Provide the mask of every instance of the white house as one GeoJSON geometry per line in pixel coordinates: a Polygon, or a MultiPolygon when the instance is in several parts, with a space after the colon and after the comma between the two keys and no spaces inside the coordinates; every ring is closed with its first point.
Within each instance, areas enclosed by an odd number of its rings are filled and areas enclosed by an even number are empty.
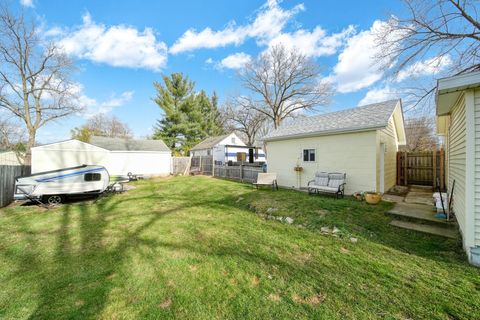
{"type": "Polygon", "coordinates": [[[111,176],[125,175],[129,173],[150,176],[162,176],[169,175],[171,171],[171,151],[162,140],[141,140],[112,138],[92,136],[89,143],[82,142],[74,139],[60,142],[43,145],[32,148],[32,173],[42,172],[64,168],[78,166],[83,164],[94,165],[100,165],[105,166],[111,176]]]}
{"type": "Polygon", "coordinates": [[[320,115],[298,119],[289,124],[281,126],[263,138],[268,159],[268,172],[277,173],[279,186],[298,188],[306,188],[308,181],[314,179],[316,171],[346,173],[346,180],[345,193],[350,194],[357,191],[373,191],[384,192],[396,184],[396,155],[399,146],[406,144],[402,106],[400,100],[393,100],[320,115]],[[303,171],[294,171],[297,166],[302,167],[303,171]]]}
{"type": "Polygon", "coordinates": [[[471,263],[480,266],[480,71],[438,80],[436,96],[437,133],[445,137],[446,153],[447,189],[451,193],[454,180],[455,184],[453,194],[453,210],[462,236],[463,246],[471,263]]]}
{"type": "Polygon", "coordinates": [[[17,153],[13,151],[0,151],[0,165],[22,165],[23,163],[23,161],[17,153]]]}
{"type": "Polygon", "coordinates": [[[234,132],[229,134],[220,136],[210,137],[202,141],[191,149],[191,156],[208,156],[212,155],[216,164],[222,165],[231,161],[235,162],[239,160],[251,163],[258,162],[265,162],[265,155],[262,149],[258,147],[248,147],[234,132]]]}

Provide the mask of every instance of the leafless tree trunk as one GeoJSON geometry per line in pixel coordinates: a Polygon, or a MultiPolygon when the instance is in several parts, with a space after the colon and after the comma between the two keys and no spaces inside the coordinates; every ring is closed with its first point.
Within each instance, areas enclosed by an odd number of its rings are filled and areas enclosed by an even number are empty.
{"type": "MultiPolygon", "coordinates": [[[[415,68],[421,68],[420,62],[428,62],[434,69],[448,60],[448,64],[444,63],[444,75],[456,75],[473,71],[480,70],[480,22],[478,14],[479,4],[478,0],[439,0],[435,1],[417,0],[404,0],[409,14],[403,18],[392,16],[376,36],[377,45],[381,47],[376,60],[395,79],[402,71],[410,70],[415,74],[415,68]]],[[[432,102],[431,96],[435,89],[432,79],[419,87],[418,84],[406,89],[414,102],[413,107],[425,103],[432,102]]]]}
{"type": "Polygon", "coordinates": [[[35,145],[37,130],[48,122],[64,117],[78,110],[74,102],[76,86],[70,80],[69,75],[73,67],[72,61],[67,58],[55,44],[44,42],[34,23],[26,21],[22,13],[17,16],[13,14],[5,7],[0,7],[0,107],[19,119],[24,123],[28,136],[26,144],[26,152],[25,163],[30,164],[31,160],[30,149],[35,145]]]}
{"type": "Polygon", "coordinates": [[[264,125],[267,117],[262,113],[258,111],[250,105],[251,100],[240,97],[227,101],[225,109],[226,117],[232,128],[244,136],[247,146],[253,146],[259,132],[264,125]]]}
{"type": "Polygon", "coordinates": [[[239,73],[239,78],[243,86],[251,92],[254,98],[250,102],[251,107],[272,120],[274,128],[278,127],[284,119],[302,110],[314,109],[316,107],[328,104],[332,93],[332,88],[329,83],[321,81],[319,67],[313,60],[296,51],[288,50],[283,45],[277,45],[260,55],[253,61],[247,64],[239,73]]]}

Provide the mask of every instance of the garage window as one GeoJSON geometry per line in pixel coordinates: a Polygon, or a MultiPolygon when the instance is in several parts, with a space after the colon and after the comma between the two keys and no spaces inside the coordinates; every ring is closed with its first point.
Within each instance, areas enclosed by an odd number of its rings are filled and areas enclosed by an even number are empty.
{"type": "Polygon", "coordinates": [[[304,149],[303,152],[303,161],[306,162],[315,162],[315,149],[304,149]]]}
{"type": "Polygon", "coordinates": [[[86,173],[84,176],[84,181],[100,181],[101,179],[101,174],[99,173],[86,173]]]}

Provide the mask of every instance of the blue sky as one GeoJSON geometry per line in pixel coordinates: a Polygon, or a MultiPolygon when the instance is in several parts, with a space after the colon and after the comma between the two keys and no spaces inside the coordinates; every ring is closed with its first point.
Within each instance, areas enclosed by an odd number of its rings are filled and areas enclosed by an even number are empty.
{"type": "MultiPolygon", "coordinates": [[[[296,48],[313,58],[322,66],[323,76],[331,80],[337,89],[331,105],[320,110],[331,111],[395,97],[391,84],[385,83],[383,72],[371,64],[375,51],[372,34],[391,14],[402,15],[404,6],[398,1],[316,1],[312,0],[258,1],[126,1],[67,1],[21,0],[17,5],[39,22],[45,36],[57,41],[75,59],[79,69],[73,76],[79,87],[80,102],[87,110],[85,114],[72,116],[40,129],[37,140],[42,143],[69,138],[71,128],[81,125],[89,115],[97,113],[114,114],[129,125],[136,137],[149,135],[156,120],[162,116],[160,110],[151,100],[155,93],[152,83],[164,74],[181,71],[195,81],[197,90],[203,89],[210,93],[216,91],[221,100],[243,91],[235,78],[236,71],[245,62],[277,43],[296,48]]],[[[410,70],[408,75],[426,76],[434,72],[421,64],[416,70],[410,70]]]]}

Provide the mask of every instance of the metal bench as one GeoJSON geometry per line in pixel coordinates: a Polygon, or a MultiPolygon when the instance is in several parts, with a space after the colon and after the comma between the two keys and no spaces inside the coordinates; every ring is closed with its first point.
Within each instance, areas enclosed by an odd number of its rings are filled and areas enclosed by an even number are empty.
{"type": "Polygon", "coordinates": [[[335,198],[344,197],[344,190],[346,177],[346,173],[338,173],[316,172],[314,180],[309,181],[307,185],[309,194],[315,194],[324,193],[335,194],[335,198]]]}
{"type": "Polygon", "coordinates": [[[274,189],[278,190],[277,178],[277,174],[275,173],[258,173],[257,180],[258,181],[252,184],[256,186],[257,190],[259,185],[263,185],[267,186],[271,186],[273,190],[274,189]]]}

